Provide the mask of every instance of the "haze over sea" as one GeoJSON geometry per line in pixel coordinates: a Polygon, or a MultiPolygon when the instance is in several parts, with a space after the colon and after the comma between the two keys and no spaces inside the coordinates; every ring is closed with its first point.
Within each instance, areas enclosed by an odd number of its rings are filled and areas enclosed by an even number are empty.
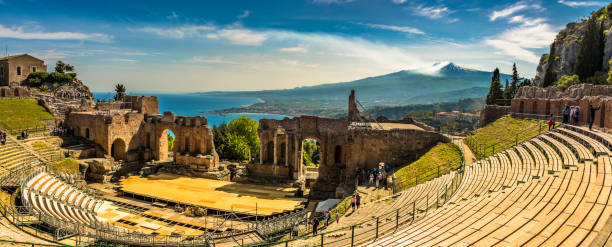
{"type": "MultiPolygon", "coordinates": [[[[204,113],[208,111],[224,109],[249,105],[261,102],[259,98],[245,97],[230,97],[208,96],[203,96],[191,93],[181,94],[137,93],[128,93],[131,95],[157,96],[159,103],[159,110],[160,114],[166,111],[172,111],[175,115],[194,116],[199,115],[207,118],[210,126],[219,125],[223,123],[229,123],[230,120],[242,116],[246,116],[258,121],[263,118],[278,119],[284,118],[285,116],[273,114],[252,114],[248,113],[244,114],[237,113],[224,115],[204,113]]],[[[95,99],[109,99],[113,97],[114,93],[102,92],[94,92],[95,99]]]]}

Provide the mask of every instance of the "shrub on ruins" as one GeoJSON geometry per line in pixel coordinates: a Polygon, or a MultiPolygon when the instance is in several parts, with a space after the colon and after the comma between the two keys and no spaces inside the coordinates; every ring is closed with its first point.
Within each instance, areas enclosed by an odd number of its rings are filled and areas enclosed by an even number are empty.
{"type": "Polygon", "coordinates": [[[607,84],[607,73],[603,71],[596,71],[594,75],[583,80],[582,79],[582,83],[585,83],[598,85],[607,84]]]}
{"type": "Polygon", "coordinates": [[[49,75],[47,72],[33,72],[29,74],[26,80],[30,87],[38,87],[42,85],[47,79],[49,75]]]}
{"type": "Polygon", "coordinates": [[[61,73],[57,72],[53,72],[51,73],[50,73],[45,82],[52,83],[57,83],[61,84],[71,82],[74,78],[72,74],[61,73]]]}
{"type": "Polygon", "coordinates": [[[174,150],[174,144],[175,138],[171,135],[167,135],[168,151],[171,152],[174,150]]]}
{"type": "Polygon", "coordinates": [[[567,75],[563,75],[556,83],[556,85],[564,90],[573,85],[581,83],[580,82],[578,75],[570,75],[572,76],[567,75]]]}

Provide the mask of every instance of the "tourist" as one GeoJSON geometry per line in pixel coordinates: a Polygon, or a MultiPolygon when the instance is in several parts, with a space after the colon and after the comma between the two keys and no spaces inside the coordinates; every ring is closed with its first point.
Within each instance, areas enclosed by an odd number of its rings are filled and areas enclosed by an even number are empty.
{"type": "Polygon", "coordinates": [[[356,209],[359,209],[361,196],[357,193],[355,197],[356,201],[356,209]]]}
{"type": "Polygon", "coordinates": [[[324,212],[325,226],[326,228],[329,224],[330,214],[328,210],[325,210],[324,212]]]}
{"type": "Polygon", "coordinates": [[[369,184],[370,186],[374,184],[374,173],[370,172],[369,173],[369,184]]]}
{"type": "Polygon", "coordinates": [[[575,107],[574,120],[574,125],[579,125],[580,108],[581,107],[576,106],[578,107],[575,107]]]}
{"type": "Polygon", "coordinates": [[[293,236],[296,237],[299,235],[299,229],[298,224],[295,224],[292,231],[293,236]]]}
{"type": "Polygon", "coordinates": [[[574,116],[575,112],[575,108],[572,106],[571,105],[569,112],[569,117],[568,122],[569,124],[573,124],[574,116]]]}
{"type": "Polygon", "coordinates": [[[594,122],[595,116],[595,112],[600,109],[600,107],[594,108],[593,105],[590,105],[589,110],[590,110],[589,121],[589,130],[593,131],[592,130],[592,127],[594,122]]]}
{"type": "Polygon", "coordinates": [[[318,217],[315,216],[313,220],[313,235],[316,235],[317,233],[317,229],[319,224],[319,220],[318,217]]]}
{"type": "Polygon", "coordinates": [[[548,131],[552,130],[554,127],[555,123],[553,115],[554,114],[550,114],[550,118],[547,122],[548,127],[548,131]]]}
{"type": "Polygon", "coordinates": [[[569,105],[566,105],[563,110],[563,124],[567,124],[569,120],[570,109],[569,105]]]}
{"type": "Polygon", "coordinates": [[[380,173],[376,173],[378,174],[376,180],[376,189],[379,189],[380,187],[380,183],[382,179],[382,174],[380,173]]]}
{"type": "Polygon", "coordinates": [[[335,214],[336,219],[336,223],[339,224],[339,222],[340,216],[339,218],[339,213],[340,212],[336,211],[336,216],[335,214]]]}
{"type": "Polygon", "coordinates": [[[4,145],[6,144],[6,138],[2,137],[0,140],[1,144],[4,145]]]}
{"type": "Polygon", "coordinates": [[[356,201],[355,193],[354,195],[353,193],[351,200],[351,207],[353,212],[355,211],[356,201]]]}

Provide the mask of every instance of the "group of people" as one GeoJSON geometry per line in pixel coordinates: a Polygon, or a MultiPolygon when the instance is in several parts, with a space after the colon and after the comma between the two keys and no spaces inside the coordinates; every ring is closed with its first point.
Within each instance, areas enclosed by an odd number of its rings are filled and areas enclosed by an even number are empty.
{"type": "Polygon", "coordinates": [[[84,92],[73,92],[61,91],[56,93],[56,96],[59,97],[71,99],[86,98],[87,96],[88,95],[84,92]]]}
{"type": "Polygon", "coordinates": [[[29,131],[30,130],[26,129],[22,131],[21,134],[21,139],[24,140],[28,138],[29,136],[29,131]]]}
{"type": "Polygon", "coordinates": [[[56,136],[60,136],[73,135],[73,129],[71,126],[67,125],[66,125],[62,122],[60,122],[53,130],[52,134],[56,136]]]}
{"type": "MultiPolygon", "coordinates": [[[[331,214],[329,210],[325,210],[322,216],[320,215],[314,214],[310,221],[310,222],[313,228],[312,232],[315,236],[318,232],[319,225],[322,220],[325,224],[325,227],[327,227],[331,218],[331,214]]],[[[299,233],[299,229],[297,224],[293,227],[292,231],[292,235],[297,237],[299,233]]],[[[339,214],[336,210],[335,218],[336,216],[336,223],[339,223],[339,214]]]]}
{"type": "Polygon", "coordinates": [[[388,184],[387,183],[387,175],[390,171],[390,167],[387,163],[383,169],[376,168],[368,169],[357,168],[356,175],[358,181],[358,185],[364,185],[365,179],[368,179],[368,186],[376,186],[376,190],[382,187],[387,188],[388,184]]]}
{"type": "MultiPolygon", "coordinates": [[[[566,105],[563,110],[563,123],[566,124],[578,125],[579,123],[579,118],[581,114],[581,110],[579,106],[572,106],[566,105]]],[[[589,130],[592,130],[592,127],[594,123],[595,115],[596,111],[597,111],[601,108],[599,107],[595,107],[591,104],[589,107],[589,130]]]]}

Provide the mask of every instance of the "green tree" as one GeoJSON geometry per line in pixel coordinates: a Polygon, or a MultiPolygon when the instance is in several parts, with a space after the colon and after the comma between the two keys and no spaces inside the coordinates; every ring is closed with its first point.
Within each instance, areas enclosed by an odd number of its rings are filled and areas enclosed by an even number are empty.
{"type": "Polygon", "coordinates": [[[320,146],[316,140],[310,139],[306,139],[303,144],[303,164],[309,166],[318,166],[318,165],[320,161],[320,146]]]}
{"type": "Polygon", "coordinates": [[[167,134],[168,151],[171,152],[174,150],[174,144],[175,138],[171,135],[167,134]]]}
{"type": "Polygon", "coordinates": [[[509,82],[508,78],[507,80],[506,78],[503,92],[503,98],[506,99],[510,99],[511,93],[511,88],[509,82]]]}
{"type": "Polygon", "coordinates": [[[115,93],[114,100],[117,101],[122,101],[124,98],[126,94],[126,89],[124,85],[119,83],[115,85],[115,93]]]}
{"type": "Polygon", "coordinates": [[[245,138],[234,133],[229,133],[226,138],[226,140],[222,147],[225,157],[232,160],[248,160],[249,156],[249,147],[248,143],[245,138]]]}
{"type": "Polygon", "coordinates": [[[607,84],[610,85],[612,85],[612,59],[610,59],[609,64],[610,64],[610,68],[608,72],[607,80],[607,84]]]}
{"type": "Polygon", "coordinates": [[[587,22],[584,34],[581,43],[574,69],[574,73],[583,79],[591,77],[598,71],[602,70],[605,42],[605,37],[602,30],[603,26],[602,25],[598,25],[595,18],[591,17],[587,22]]]}
{"type": "Polygon", "coordinates": [[[515,64],[514,62],[512,72],[513,70],[512,76],[510,88],[511,88],[509,97],[507,98],[510,99],[514,98],[515,95],[518,89],[518,87],[520,83],[520,78],[517,70],[516,63],[515,64]]]}
{"type": "Polygon", "coordinates": [[[230,133],[234,134],[238,136],[244,137],[247,145],[248,145],[252,155],[254,154],[258,154],[259,152],[260,141],[257,130],[258,129],[258,125],[257,121],[247,117],[241,116],[241,117],[231,120],[228,126],[230,133]]]}
{"type": "Polygon", "coordinates": [[[532,81],[528,79],[526,79],[521,82],[519,87],[528,86],[532,86],[532,81]]]}
{"type": "Polygon", "coordinates": [[[576,74],[572,75],[563,75],[556,84],[559,87],[563,89],[566,89],[572,85],[579,84],[580,82],[578,75],[574,75],[576,74]]]}
{"type": "Polygon", "coordinates": [[[64,63],[64,62],[60,60],[56,62],[55,71],[59,73],[72,72],[74,71],[74,67],[72,65],[64,63]]]}
{"type": "Polygon", "coordinates": [[[557,73],[554,69],[555,57],[556,57],[555,52],[555,43],[553,42],[551,46],[550,51],[547,62],[547,66],[543,80],[542,85],[542,87],[547,87],[554,84],[555,80],[556,82],[557,73]]]}
{"type": "Polygon", "coordinates": [[[493,74],[490,89],[488,94],[487,97],[486,103],[489,105],[495,105],[497,100],[498,99],[502,99],[503,97],[503,92],[501,88],[502,87],[500,81],[500,73],[498,68],[496,68],[493,72],[493,74]]]}

